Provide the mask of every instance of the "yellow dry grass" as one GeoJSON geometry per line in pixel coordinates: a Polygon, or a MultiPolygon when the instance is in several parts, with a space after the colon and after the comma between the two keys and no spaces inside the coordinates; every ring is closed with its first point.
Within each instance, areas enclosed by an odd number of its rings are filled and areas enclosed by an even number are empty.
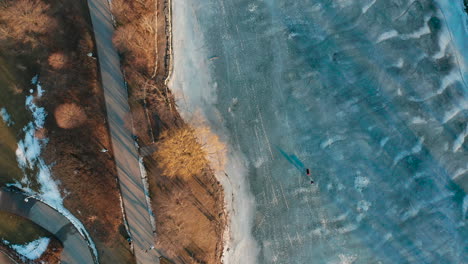
{"type": "Polygon", "coordinates": [[[187,126],[181,128],[177,128],[174,130],[168,130],[162,133],[157,150],[154,157],[166,176],[171,177],[189,178],[202,173],[204,169],[206,169],[208,165],[208,161],[206,157],[206,153],[201,144],[198,142],[193,129],[187,126]]]}

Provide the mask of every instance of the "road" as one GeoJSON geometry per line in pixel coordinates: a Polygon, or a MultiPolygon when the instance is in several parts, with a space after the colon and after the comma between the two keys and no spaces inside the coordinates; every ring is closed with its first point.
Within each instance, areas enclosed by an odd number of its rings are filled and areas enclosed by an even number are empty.
{"type": "Polygon", "coordinates": [[[64,216],[57,211],[46,204],[31,198],[26,203],[25,200],[26,196],[22,194],[18,193],[0,190],[0,210],[23,217],[30,220],[43,228],[52,234],[62,242],[64,248],[61,256],[61,260],[64,264],[87,263],[94,263],[92,253],[85,240],[71,222],[64,216]]]}
{"type": "Polygon", "coordinates": [[[107,0],[88,0],[88,4],[90,11],[97,48],[97,53],[101,76],[101,80],[104,91],[107,116],[112,144],[113,154],[115,159],[122,197],[130,234],[133,240],[134,252],[137,263],[159,263],[159,256],[155,250],[148,250],[154,243],[154,239],[144,187],[139,169],[138,154],[133,141],[132,132],[129,128],[125,126],[125,118],[130,117],[130,108],[128,102],[128,96],[123,77],[120,70],[119,57],[112,43],[112,37],[114,29],[108,3],[107,0]]]}

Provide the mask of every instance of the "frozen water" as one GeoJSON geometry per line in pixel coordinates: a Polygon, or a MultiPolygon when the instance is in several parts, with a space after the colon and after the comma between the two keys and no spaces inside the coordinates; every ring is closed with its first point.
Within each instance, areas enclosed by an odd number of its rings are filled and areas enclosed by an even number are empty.
{"type": "Polygon", "coordinates": [[[179,94],[179,105],[187,114],[201,108],[214,127],[231,146],[232,154],[243,161],[231,166],[229,174],[233,188],[227,188],[235,213],[230,215],[234,239],[225,255],[226,263],[430,263],[464,263],[468,257],[466,218],[466,192],[468,188],[466,129],[468,111],[467,62],[468,38],[467,17],[462,8],[462,1],[402,0],[375,1],[243,0],[237,1],[215,0],[174,0],[174,42],[175,70],[172,89],[179,94]],[[293,156],[313,172],[314,186],[296,161],[291,161],[293,156]],[[246,259],[239,258],[247,248],[246,259]],[[250,235],[258,242],[252,243],[250,235]]]}

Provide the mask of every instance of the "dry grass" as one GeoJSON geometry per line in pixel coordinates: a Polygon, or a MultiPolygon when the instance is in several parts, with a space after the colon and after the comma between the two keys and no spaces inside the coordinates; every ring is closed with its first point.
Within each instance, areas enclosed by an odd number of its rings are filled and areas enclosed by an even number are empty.
{"type": "Polygon", "coordinates": [[[163,170],[163,175],[170,177],[180,177],[184,179],[187,179],[200,174],[208,167],[207,153],[206,152],[198,141],[195,135],[194,130],[187,126],[182,128],[177,128],[173,130],[167,130],[163,132],[158,143],[158,148],[154,155],[155,160],[163,170]]]}

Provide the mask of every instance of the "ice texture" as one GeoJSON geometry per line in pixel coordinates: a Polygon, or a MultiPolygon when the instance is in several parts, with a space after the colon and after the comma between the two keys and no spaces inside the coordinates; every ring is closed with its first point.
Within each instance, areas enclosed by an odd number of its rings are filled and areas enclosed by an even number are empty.
{"type": "Polygon", "coordinates": [[[172,88],[177,95],[179,107],[188,114],[200,108],[231,147],[231,154],[240,158],[242,166],[232,163],[229,174],[235,173],[227,192],[234,200],[230,217],[236,239],[229,242],[225,257],[226,263],[465,263],[468,257],[466,217],[468,181],[466,131],[468,111],[467,60],[468,41],[467,16],[463,11],[461,0],[392,0],[318,1],[256,0],[174,0],[174,45],[175,71],[172,88]],[[311,170],[315,184],[310,184],[310,179],[292,157],[311,170]],[[245,259],[238,258],[247,249],[245,259]]]}

